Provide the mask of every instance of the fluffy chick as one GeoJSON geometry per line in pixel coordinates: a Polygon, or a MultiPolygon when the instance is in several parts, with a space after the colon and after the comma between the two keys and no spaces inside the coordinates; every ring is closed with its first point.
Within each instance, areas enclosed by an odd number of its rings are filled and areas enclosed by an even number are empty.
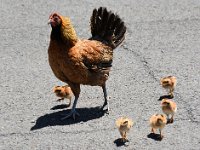
{"type": "Polygon", "coordinates": [[[160,139],[164,138],[163,137],[162,130],[165,126],[167,122],[166,116],[162,114],[156,114],[152,116],[151,116],[150,120],[151,132],[154,133],[155,133],[155,130],[158,129],[159,129],[160,135],[160,139]]]}
{"type": "Polygon", "coordinates": [[[123,143],[124,142],[128,141],[127,136],[127,131],[128,133],[130,129],[133,125],[133,121],[130,119],[126,117],[121,117],[116,120],[116,125],[119,131],[122,138],[123,143]]]}
{"type": "Polygon", "coordinates": [[[175,102],[169,99],[163,99],[161,102],[161,106],[163,113],[165,113],[167,116],[167,120],[168,118],[169,120],[169,124],[170,123],[173,123],[174,119],[174,114],[175,114],[177,110],[177,106],[175,102]],[[170,114],[171,116],[170,120],[169,117],[169,116],[170,114]]]}
{"type": "Polygon", "coordinates": [[[160,82],[163,88],[167,89],[168,91],[169,89],[169,93],[171,97],[173,97],[173,93],[176,85],[177,84],[177,80],[176,77],[172,76],[166,76],[168,77],[161,78],[160,82]]]}
{"type": "Polygon", "coordinates": [[[71,99],[73,95],[71,88],[67,85],[63,86],[55,86],[53,89],[53,91],[56,95],[57,96],[61,98],[56,101],[61,101],[65,99],[63,98],[69,99],[69,107],[71,104],[71,99]]]}

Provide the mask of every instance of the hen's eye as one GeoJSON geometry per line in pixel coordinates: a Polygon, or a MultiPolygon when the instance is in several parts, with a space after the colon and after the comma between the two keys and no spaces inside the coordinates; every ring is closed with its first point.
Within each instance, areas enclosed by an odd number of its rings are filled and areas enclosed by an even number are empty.
{"type": "Polygon", "coordinates": [[[57,21],[58,19],[58,17],[54,17],[54,20],[57,21]]]}

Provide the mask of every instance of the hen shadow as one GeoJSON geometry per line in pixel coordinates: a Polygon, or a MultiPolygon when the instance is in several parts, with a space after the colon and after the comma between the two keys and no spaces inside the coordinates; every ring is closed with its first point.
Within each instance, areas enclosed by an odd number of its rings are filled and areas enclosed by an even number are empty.
{"type": "MultiPolygon", "coordinates": [[[[42,116],[37,119],[35,125],[29,130],[35,130],[50,126],[54,126],[61,125],[59,126],[74,124],[82,122],[86,122],[90,120],[96,119],[102,117],[105,113],[105,111],[101,110],[100,107],[94,107],[90,108],[76,108],[76,111],[81,115],[76,117],[76,120],[74,120],[71,118],[66,119],[62,120],[64,114],[66,114],[70,113],[71,109],[65,110],[60,111],[51,113],[50,114],[46,114],[42,116]]],[[[55,106],[58,107],[60,106],[55,106]]]]}
{"type": "Polygon", "coordinates": [[[51,108],[51,110],[64,109],[70,106],[69,104],[60,104],[62,105],[57,105],[51,108]]]}

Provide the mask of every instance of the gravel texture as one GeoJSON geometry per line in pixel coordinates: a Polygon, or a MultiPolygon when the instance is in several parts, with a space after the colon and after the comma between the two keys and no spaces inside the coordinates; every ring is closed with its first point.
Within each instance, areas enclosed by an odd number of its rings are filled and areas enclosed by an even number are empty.
{"type": "Polygon", "coordinates": [[[53,0],[0,0],[0,18],[1,22],[0,27],[0,68],[1,73],[0,88],[0,150],[7,150],[13,149],[18,150],[40,149],[45,150],[65,149],[69,150],[88,149],[95,150],[106,149],[125,149],[186,150],[196,150],[200,149],[200,111],[199,103],[200,91],[200,62],[200,0],[142,0],[138,1],[134,0],[108,0],[93,1],[89,0],[67,0],[63,1],[53,0]],[[103,114],[98,111],[98,106],[103,105],[103,93],[100,87],[81,86],[82,91],[78,102],[77,109],[81,115],[75,122],[71,119],[63,121],[60,120],[61,114],[69,112],[69,109],[58,109],[63,104],[56,102],[57,98],[52,92],[53,86],[65,84],[56,79],[51,70],[48,63],[47,51],[51,29],[47,24],[48,18],[51,13],[55,11],[70,17],[73,23],[79,37],[88,39],[91,35],[89,27],[89,20],[93,9],[105,5],[108,9],[118,13],[125,22],[127,27],[126,41],[114,52],[114,61],[112,70],[107,84],[109,96],[111,96],[110,103],[111,111],[109,115],[103,114]],[[177,77],[178,83],[175,92],[174,100],[177,104],[178,108],[174,123],[166,126],[164,130],[164,138],[161,142],[148,137],[150,132],[149,121],[150,116],[156,113],[161,113],[159,97],[167,93],[162,89],[159,83],[160,78],[168,75],[173,75],[177,77]],[[130,142],[125,145],[120,145],[119,142],[120,135],[115,126],[115,121],[118,117],[126,115],[133,119],[135,123],[128,136],[130,142]]]}

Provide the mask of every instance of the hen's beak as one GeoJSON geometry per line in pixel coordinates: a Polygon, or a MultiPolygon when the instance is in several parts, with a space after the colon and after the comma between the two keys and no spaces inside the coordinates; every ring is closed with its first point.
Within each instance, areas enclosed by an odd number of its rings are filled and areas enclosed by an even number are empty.
{"type": "Polygon", "coordinates": [[[51,23],[51,19],[48,20],[48,25],[52,24],[51,23]]]}

